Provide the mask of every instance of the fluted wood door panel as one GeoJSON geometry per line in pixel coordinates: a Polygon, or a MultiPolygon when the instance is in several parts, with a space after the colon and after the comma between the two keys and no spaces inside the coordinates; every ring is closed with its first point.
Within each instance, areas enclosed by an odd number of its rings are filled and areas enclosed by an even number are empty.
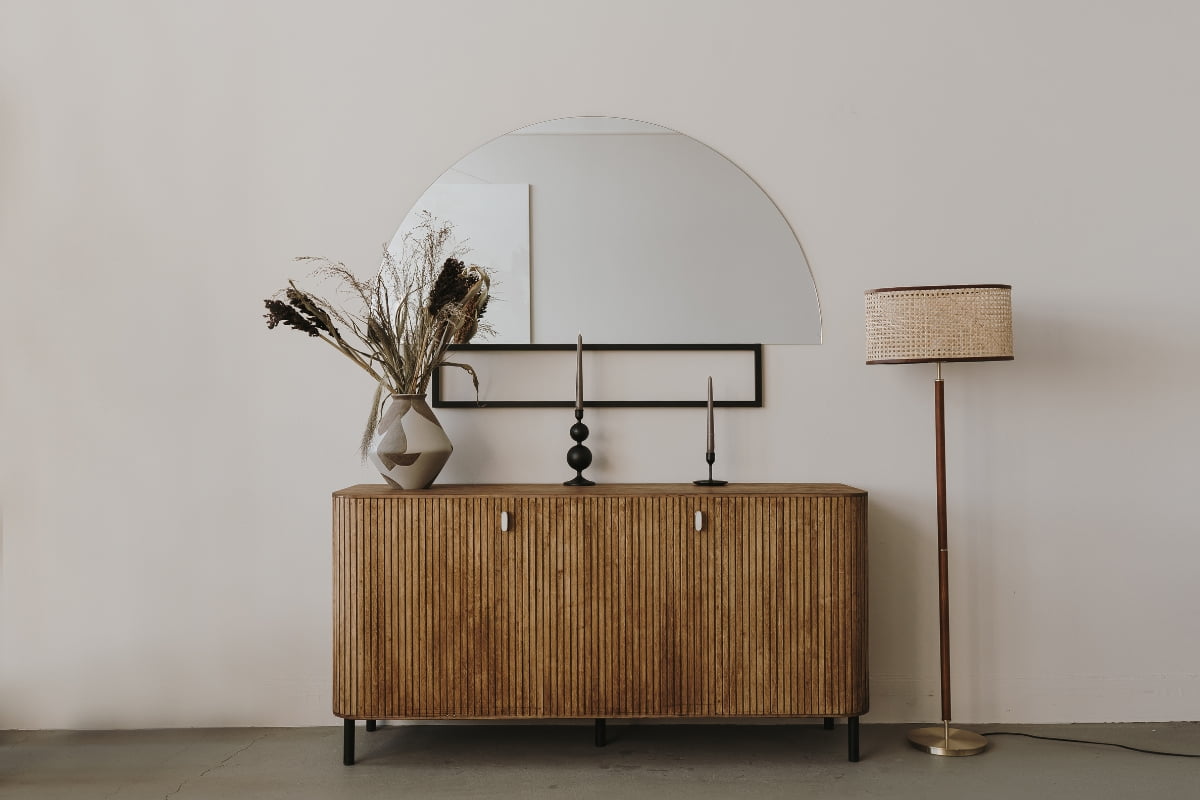
{"type": "Polygon", "coordinates": [[[730,568],[728,607],[731,613],[724,626],[730,639],[726,665],[729,684],[727,713],[738,715],[794,716],[801,715],[843,716],[865,713],[867,701],[865,498],[799,498],[781,497],[752,503],[730,502],[722,519],[726,525],[730,568]]]}
{"type": "Polygon", "coordinates": [[[335,503],[335,621],[334,658],[335,714],[370,718],[571,716],[585,701],[579,678],[584,564],[577,504],[554,498],[490,498],[479,501],[406,497],[335,503]],[[501,532],[500,512],[511,515],[512,529],[501,532]]]}
{"type": "Polygon", "coordinates": [[[660,670],[658,645],[663,636],[661,613],[665,598],[657,538],[645,534],[656,525],[653,505],[642,498],[602,497],[584,499],[584,535],[588,554],[588,615],[584,625],[589,705],[585,716],[621,716],[654,706],[658,695],[656,684],[660,670]]]}
{"type": "Polygon", "coordinates": [[[728,656],[727,637],[729,564],[727,548],[720,534],[724,500],[669,497],[660,501],[662,512],[658,535],[664,545],[663,576],[667,591],[662,613],[668,622],[662,644],[665,665],[663,687],[666,714],[718,716],[728,712],[727,664],[728,656]],[[701,530],[696,531],[695,518],[697,511],[701,516],[701,530]]]}
{"type": "Polygon", "coordinates": [[[591,566],[589,587],[592,615],[588,643],[592,702],[584,716],[666,716],[715,712],[719,705],[720,670],[712,658],[717,651],[716,628],[711,622],[713,597],[719,596],[719,586],[712,582],[709,547],[697,548],[703,541],[693,528],[694,505],[675,497],[598,498],[586,501],[585,535],[590,540],[591,566]]]}
{"type": "Polygon", "coordinates": [[[406,492],[356,486],[334,495],[334,714],[367,719],[439,718],[683,716],[850,716],[867,711],[865,493],[845,487],[756,485],[756,491],[713,493],[672,486],[660,491],[604,489],[554,491],[553,487],[488,487],[406,492]],[[507,512],[511,525],[501,531],[501,514],[507,512]]]}

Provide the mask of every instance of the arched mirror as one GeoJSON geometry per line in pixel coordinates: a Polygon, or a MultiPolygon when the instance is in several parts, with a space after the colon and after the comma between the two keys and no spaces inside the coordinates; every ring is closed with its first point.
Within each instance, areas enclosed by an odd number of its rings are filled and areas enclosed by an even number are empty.
{"type": "Polygon", "coordinates": [[[820,344],[820,310],[809,265],[794,232],[775,204],[745,172],[716,151],[677,131],[644,122],[605,117],[575,117],[531,125],[488,142],[449,168],[412,207],[392,244],[419,223],[423,211],[453,223],[456,236],[469,240],[470,260],[495,270],[489,320],[497,332],[489,341],[499,344],[569,344],[580,331],[588,342],[614,344],[820,344]]]}

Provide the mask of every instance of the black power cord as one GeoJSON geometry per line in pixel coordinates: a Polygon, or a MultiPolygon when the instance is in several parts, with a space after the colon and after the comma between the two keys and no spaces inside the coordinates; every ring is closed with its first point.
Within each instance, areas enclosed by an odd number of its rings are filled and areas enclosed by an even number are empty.
{"type": "Polygon", "coordinates": [[[1022,732],[995,731],[981,733],[985,736],[1020,736],[1028,738],[1064,742],[1099,745],[1115,747],[1142,753],[1175,757],[1181,757],[1200,758],[1200,754],[1168,752],[1135,747],[1117,743],[1036,735],[1022,732]]]}

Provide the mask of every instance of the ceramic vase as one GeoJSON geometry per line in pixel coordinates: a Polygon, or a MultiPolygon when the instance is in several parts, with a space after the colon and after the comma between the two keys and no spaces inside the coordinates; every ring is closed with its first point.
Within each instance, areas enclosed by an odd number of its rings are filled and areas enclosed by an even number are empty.
{"type": "Polygon", "coordinates": [[[434,481],[446,463],[453,449],[451,442],[423,395],[391,395],[384,403],[383,411],[368,450],[368,458],[389,484],[396,488],[407,490],[428,488],[434,481]]]}

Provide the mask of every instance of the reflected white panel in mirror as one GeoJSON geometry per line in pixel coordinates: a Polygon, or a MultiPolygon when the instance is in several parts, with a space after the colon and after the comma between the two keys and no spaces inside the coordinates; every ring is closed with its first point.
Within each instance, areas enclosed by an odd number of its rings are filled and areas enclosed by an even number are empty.
{"type": "MultiPolygon", "coordinates": [[[[746,173],[712,149],[676,131],[647,123],[603,117],[581,117],[536,124],[490,141],[451,167],[413,208],[405,225],[422,211],[444,200],[447,186],[529,185],[529,291],[526,297],[518,280],[496,287],[497,300],[513,309],[529,298],[531,343],[569,343],[581,331],[589,342],[620,344],[716,343],[815,344],[821,341],[820,309],[809,266],[793,230],[772,201],[746,173]]],[[[478,242],[469,213],[442,204],[438,216],[453,222],[459,235],[478,242]]],[[[509,331],[492,317],[500,335],[489,341],[511,343],[522,341],[518,323],[509,331]]],[[[490,267],[486,259],[473,253],[468,260],[490,267]]]]}

